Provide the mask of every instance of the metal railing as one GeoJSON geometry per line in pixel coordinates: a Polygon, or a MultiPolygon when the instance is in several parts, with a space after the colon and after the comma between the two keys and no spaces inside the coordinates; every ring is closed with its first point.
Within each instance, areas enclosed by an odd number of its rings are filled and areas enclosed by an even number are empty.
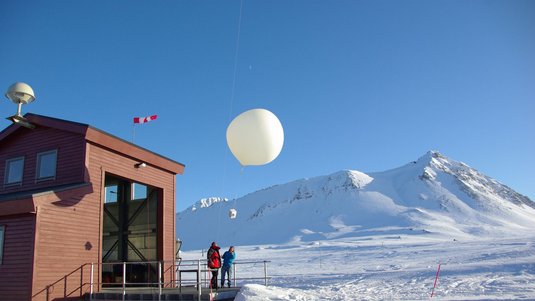
{"type": "MultiPolygon", "coordinates": [[[[196,260],[180,260],[172,262],[165,261],[126,262],[114,263],[90,263],[89,298],[92,301],[95,292],[109,289],[121,293],[124,297],[130,288],[146,288],[157,289],[159,295],[162,295],[164,288],[174,288],[182,291],[182,287],[195,287],[197,294],[200,298],[203,288],[210,289],[210,282],[212,269],[207,267],[207,260],[203,259],[196,260]],[[95,270],[101,271],[101,281],[95,280],[100,278],[95,274],[95,270]],[[170,279],[166,282],[164,278],[170,279]]],[[[249,283],[262,280],[267,287],[269,278],[267,266],[270,261],[235,261],[232,267],[232,283],[235,288],[238,282],[249,283]]]]}
{"type": "Polygon", "coordinates": [[[85,277],[91,273],[87,270],[90,268],[90,264],[84,264],[79,267],[55,281],[55,282],[48,284],[41,290],[32,295],[31,299],[41,299],[43,298],[47,301],[51,300],[51,296],[53,293],[57,296],[62,296],[63,298],[67,298],[82,297],[86,293],[89,286],[89,282],[85,277]]]}
{"type": "MultiPolygon", "coordinates": [[[[209,287],[210,273],[212,270],[206,267],[206,260],[202,260],[183,260],[176,268],[176,277],[177,287],[180,287],[190,285],[209,287]],[[186,278],[181,275],[185,273],[195,274],[195,276],[186,278]]],[[[245,283],[257,280],[263,280],[266,287],[268,284],[268,280],[272,278],[268,276],[267,264],[271,261],[235,261],[232,266],[232,283],[237,287],[237,281],[243,282],[245,283]],[[263,273],[263,276],[256,276],[262,273],[263,273]],[[262,268],[260,272],[258,265],[262,268]],[[236,276],[244,274],[242,276],[236,276]]],[[[220,280],[222,275],[219,275],[220,280]]]]}
{"type": "MultiPolygon", "coordinates": [[[[207,266],[206,260],[199,260],[158,261],[103,263],[86,263],[50,284],[33,295],[32,299],[43,298],[47,301],[57,297],[69,298],[82,296],[88,292],[91,299],[95,292],[99,292],[112,290],[125,295],[130,288],[150,288],[157,291],[160,296],[165,288],[175,288],[182,292],[182,287],[195,287],[198,295],[202,295],[202,289],[210,289],[211,271],[207,266]]],[[[269,261],[235,261],[232,268],[231,281],[233,287],[244,284],[262,281],[267,286],[270,279],[267,268],[269,261]]]]}

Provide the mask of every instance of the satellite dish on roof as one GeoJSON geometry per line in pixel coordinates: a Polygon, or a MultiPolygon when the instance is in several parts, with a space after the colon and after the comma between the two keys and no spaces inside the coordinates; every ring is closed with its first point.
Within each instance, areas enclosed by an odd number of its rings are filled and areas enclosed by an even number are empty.
{"type": "Polygon", "coordinates": [[[34,128],[35,126],[30,123],[22,116],[21,111],[22,105],[24,105],[33,102],[35,99],[35,95],[33,90],[28,84],[21,82],[16,82],[10,86],[5,94],[6,97],[14,103],[18,105],[17,114],[6,118],[12,122],[23,126],[29,128],[34,128]]]}
{"type": "Polygon", "coordinates": [[[33,89],[27,84],[22,82],[18,82],[11,85],[6,92],[5,96],[13,102],[17,104],[27,104],[34,101],[35,97],[33,89]]]}

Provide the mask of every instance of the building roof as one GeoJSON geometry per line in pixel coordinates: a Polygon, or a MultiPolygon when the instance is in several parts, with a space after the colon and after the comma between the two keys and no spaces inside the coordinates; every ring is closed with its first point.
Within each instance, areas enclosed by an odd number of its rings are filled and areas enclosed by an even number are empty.
{"type": "MultiPolygon", "coordinates": [[[[99,145],[140,161],[140,163],[145,163],[165,170],[175,174],[183,174],[185,165],[134,144],[101,130],[86,124],[61,119],[30,113],[23,115],[29,122],[36,126],[40,126],[52,128],[84,136],[87,141],[99,145]]],[[[12,124],[5,129],[0,133],[0,142],[17,131],[21,126],[16,124],[12,124]]]]}

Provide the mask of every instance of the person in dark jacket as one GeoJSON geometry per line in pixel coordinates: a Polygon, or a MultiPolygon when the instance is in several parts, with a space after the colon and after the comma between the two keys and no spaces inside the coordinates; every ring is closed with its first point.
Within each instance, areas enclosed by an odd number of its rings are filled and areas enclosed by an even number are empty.
{"type": "Polygon", "coordinates": [[[233,246],[231,246],[228,251],[225,252],[222,257],[223,261],[222,272],[221,283],[221,287],[224,287],[225,280],[226,276],[228,280],[227,284],[229,288],[231,285],[231,280],[232,270],[231,268],[233,263],[236,258],[236,256],[235,251],[233,246]]]}
{"type": "Polygon", "coordinates": [[[217,244],[216,242],[212,242],[211,246],[207,253],[208,265],[208,266],[212,273],[211,286],[211,288],[216,289],[218,288],[218,280],[217,282],[219,268],[221,267],[221,257],[219,252],[220,248],[217,244]]]}

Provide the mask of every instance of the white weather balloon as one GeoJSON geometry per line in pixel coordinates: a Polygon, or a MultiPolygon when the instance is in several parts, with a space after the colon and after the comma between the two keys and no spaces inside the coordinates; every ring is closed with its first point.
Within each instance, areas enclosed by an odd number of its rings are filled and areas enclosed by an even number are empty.
{"type": "Polygon", "coordinates": [[[242,113],[235,118],[230,124],[227,129],[227,143],[232,153],[243,166],[254,165],[264,165],[274,160],[280,153],[282,149],[284,141],[284,133],[283,128],[279,120],[274,114],[267,110],[263,109],[253,109],[242,113]]]}

